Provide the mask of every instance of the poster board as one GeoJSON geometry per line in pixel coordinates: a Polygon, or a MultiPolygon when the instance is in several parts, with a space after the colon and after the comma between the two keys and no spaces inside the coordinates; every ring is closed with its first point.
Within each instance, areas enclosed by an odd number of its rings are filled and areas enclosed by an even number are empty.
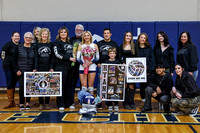
{"type": "Polygon", "coordinates": [[[101,76],[102,78],[100,80],[100,97],[102,97],[102,100],[105,101],[124,101],[125,91],[125,78],[124,74],[126,69],[126,67],[125,65],[115,64],[102,64],[101,67],[101,76]]]}
{"type": "Polygon", "coordinates": [[[43,97],[58,96],[62,96],[62,73],[60,72],[25,72],[24,75],[24,97],[43,97]]]}
{"type": "Polygon", "coordinates": [[[136,58],[126,58],[127,72],[127,83],[138,83],[147,82],[146,61],[146,57],[139,58],[135,57],[136,58]]]}

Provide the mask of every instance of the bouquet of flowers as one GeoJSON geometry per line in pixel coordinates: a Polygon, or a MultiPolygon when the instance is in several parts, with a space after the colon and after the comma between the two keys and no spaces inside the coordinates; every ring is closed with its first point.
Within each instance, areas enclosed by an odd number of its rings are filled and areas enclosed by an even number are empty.
{"type": "MultiPolygon", "coordinates": [[[[90,62],[93,57],[97,51],[97,49],[96,48],[92,48],[89,46],[85,46],[87,47],[83,48],[82,53],[83,59],[85,63],[86,63],[90,62]]],[[[84,68],[84,74],[87,75],[89,70],[89,66],[86,68],[84,68]]]]}
{"type": "MultiPolygon", "coordinates": [[[[73,56],[75,59],[77,55],[77,51],[79,44],[79,43],[77,42],[73,44],[73,56]]],[[[72,62],[71,66],[75,66],[75,62],[72,62]]]]}

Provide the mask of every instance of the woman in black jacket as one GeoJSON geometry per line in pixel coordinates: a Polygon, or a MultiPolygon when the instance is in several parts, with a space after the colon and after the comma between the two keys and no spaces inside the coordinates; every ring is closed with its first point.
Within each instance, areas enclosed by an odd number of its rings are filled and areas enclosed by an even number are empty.
{"type": "Polygon", "coordinates": [[[200,103],[200,90],[192,76],[187,72],[184,69],[180,64],[177,64],[175,67],[175,71],[177,75],[175,83],[175,87],[172,88],[172,93],[171,91],[172,99],[172,103],[174,107],[175,111],[180,113],[181,112],[189,114],[192,116],[196,115],[198,111],[200,103]]]}
{"type": "MultiPolygon", "coordinates": [[[[53,42],[52,44],[50,40],[51,38],[50,32],[48,28],[42,28],[40,31],[39,36],[39,40],[36,46],[35,47],[35,70],[38,71],[48,71],[53,72],[53,42]]],[[[45,102],[43,98],[43,97],[39,97],[39,104],[40,102],[39,110],[43,110],[44,109],[49,110],[50,108],[49,104],[50,98],[51,97],[45,97],[45,102]]]]}
{"type": "MultiPolygon", "coordinates": [[[[119,59],[122,60],[123,65],[124,64],[126,64],[126,58],[138,57],[139,56],[139,52],[138,47],[137,48],[133,41],[133,37],[132,32],[128,31],[124,34],[123,45],[122,43],[119,49],[119,59]]],[[[136,109],[135,103],[134,102],[135,88],[135,84],[131,83],[133,84],[128,84],[126,83],[125,97],[124,106],[125,109],[136,109]]]]}
{"type": "MultiPolygon", "coordinates": [[[[138,37],[137,42],[137,46],[139,49],[139,57],[146,57],[147,73],[147,80],[148,78],[151,74],[152,74],[154,70],[154,66],[155,64],[153,51],[151,46],[148,40],[148,37],[146,33],[141,33],[138,37]]],[[[148,85],[148,83],[140,83],[140,93],[142,101],[142,104],[140,108],[143,108],[143,105],[145,101],[145,90],[148,85]]]]}
{"type": "Polygon", "coordinates": [[[174,64],[175,64],[174,57],[174,51],[173,47],[169,44],[169,40],[168,37],[165,32],[161,31],[157,33],[157,38],[155,46],[153,50],[154,50],[155,62],[156,66],[157,65],[161,63],[165,66],[166,70],[164,70],[172,75],[170,76],[173,76],[174,64]]]}
{"type": "Polygon", "coordinates": [[[70,44],[69,36],[69,32],[67,28],[66,27],[62,27],[58,30],[58,34],[54,43],[54,46],[53,46],[55,58],[54,61],[55,71],[61,71],[62,73],[62,96],[58,97],[57,98],[57,106],[59,110],[63,111],[65,109],[63,108],[68,108],[73,102],[72,90],[71,77],[71,64],[72,62],[76,62],[76,60],[73,56],[72,54],[73,52],[73,48],[72,44],[70,44]]]}
{"type": "Polygon", "coordinates": [[[188,71],[190,75],[192,75],[196,82],[196,80],[198,75],[198,71],[197,64],[199,59],[198,58],[198,54],[196,46],[191,42],[191,37],[189,33],[190,32],[185,31],[181,33],[179,38],[178,45],[177,59],[177,63],[179,63],[184,67],[185,71],[188,71]]]}
{"type": "Polygon", "coordinates": [[[15,88],[17,81],[17,76],[13,69],[12,60],[13,55],[14,51],[14,49],[18,46],[20,38],[20,36],[19,32],[14,31],[12,34],[11,39],[11,41],[7,42],[2,48],[1,57],[3,61],[3,69],[5,74],[7,85],[7,92],[8,102],[9,102],[7,106],[4,107],[4,109],[10,108],[11,107],[15,107],[16,105],[14,101],[15,88]]]}
{"type": "Polygon", "coordinates": [[[29,109],[30,109],[30,104],[29,106],[30,101],[30,97],[26,97],[26,103],[24,108],[24,104],[25,102],[24,93],[24,72],[30,72],[35,71],[34,68],[34,60],[35,52],[34,48],[35,48],[34,44],[31,44],[31,42],[33,38],[33,34],[30,32],[26,32],[24,35],[24,43],[17,45],[19,46],[15,49],[13,58],[12,62],[13,61],[14,70],[16,73],[18,77],[19,87],[19,92],[20,106],[20,110],[29,109]]]}

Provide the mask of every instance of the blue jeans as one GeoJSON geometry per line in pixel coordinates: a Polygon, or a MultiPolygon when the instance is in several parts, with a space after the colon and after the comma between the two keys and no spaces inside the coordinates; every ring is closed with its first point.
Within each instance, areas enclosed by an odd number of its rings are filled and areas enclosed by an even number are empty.
{"type": "Polygon", "coordinates": [[[100,79],[101,71],[101,67],[97,67],[98,76],[97,79],[97,95],[100,96],[100,79]]]}
{"type": "Polygon", "coordinates": [[[14,89],[16,85],[18,80],[17,77],[16,73],[12,70],[10,69],[4,69],[4,73],[6,78],[7,88],[8,89],[12,89],[13,88],[14,89]]]}
{"type": "Polygon", "coordinates": [[[197,70],[193,72],[193,77],[196,82],[198,75],[198,70],[197,70]]]}

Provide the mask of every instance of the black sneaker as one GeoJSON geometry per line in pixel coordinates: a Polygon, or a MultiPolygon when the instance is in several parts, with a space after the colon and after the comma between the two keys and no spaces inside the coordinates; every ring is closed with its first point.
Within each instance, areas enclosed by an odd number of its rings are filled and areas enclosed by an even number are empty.
{"type": "Polygon", "coordinates": [[[132,104],[130,105],[131,109],[136,110],[136,108],[135,104],[132,104]]]}
{"type": "Polygon", "coordinates": [[[102,104],[103,103],[101,103],[97,105],[97,109],[103,109],[102,104]]]}
{"type": "Polygon", "coordinates": [[[26,105],[26,110],[29,110],[30,109],[30,105],[26,105]]]}
{"type": "Polygon", "coordinates": [[[20,111],[25,110],[24,106],[20,106],[20,111]]]}
{"type": "Polygon", "coordinates": [[[152,111],[152,108],[143,108],[141,111],[141,112],[152,111]]]}
{"type": "Polygon", "coordinates": [[[127,104],[125,104],[124,108],[127,109],[129,109],[130,111],[131,107],[131,106],[127,104]]]}

